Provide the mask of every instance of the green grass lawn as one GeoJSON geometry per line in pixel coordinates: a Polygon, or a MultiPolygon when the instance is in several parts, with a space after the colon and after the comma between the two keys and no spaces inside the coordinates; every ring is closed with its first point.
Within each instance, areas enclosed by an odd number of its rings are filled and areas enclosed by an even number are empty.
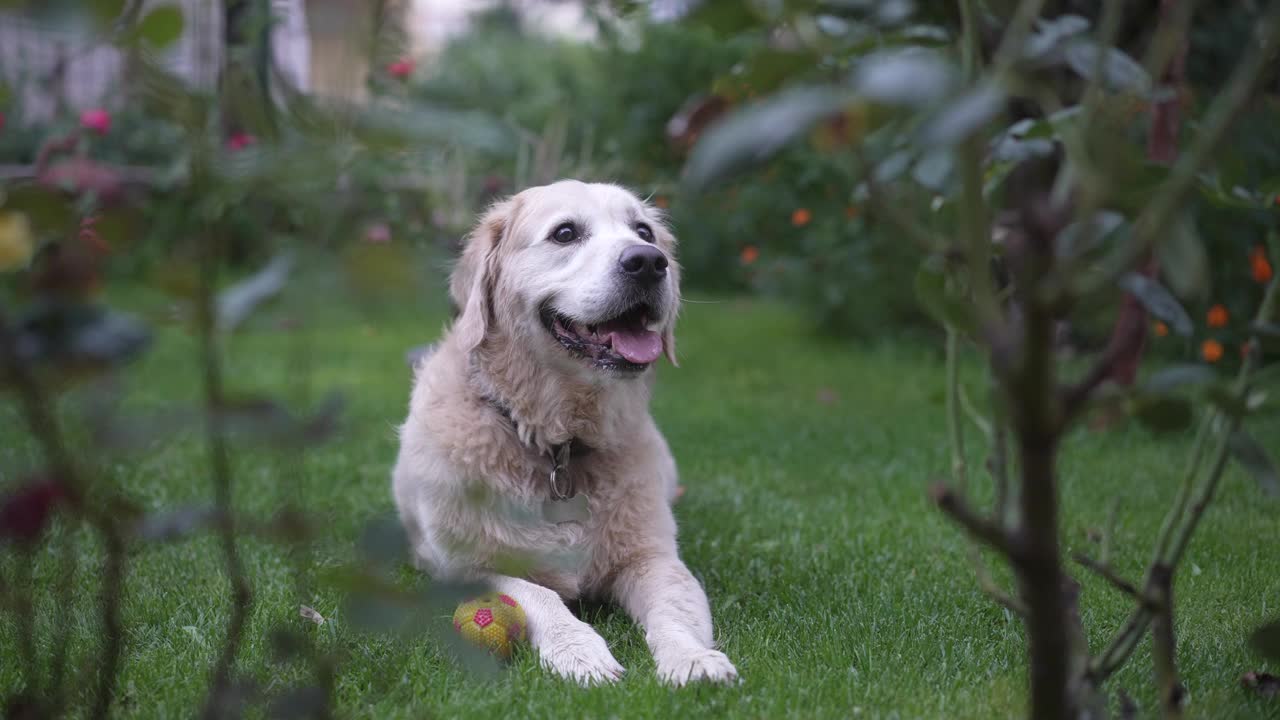
{"type": "MultiPolygon", "coordinates": [[[[720,644],[742,673],[741,686],[668,689],[657,683],[642,634],[620,611],[592,606],[586,613],[629,673],[615,686],[584,690],[552,678],[525,652],[499,677],[479,677],[465,671],[429,637],[394,638],[360,631],[343,614],[341,593],[303,574],[301,595],[288,549],[262,540],[244,539],[243,554],[256,599],[237,669],[273,693],[300,679],[301,669],[273,662],[268,633],[281,624],[310,633],[339,659],[335,698],[345,717],[796,717],[988,718],[1017,716],[1024,708],[1023,633],[1017,620],[987,600],[976,587],[961,534],[926,502],[926,488],[946,470],[941,358],[933,347],[906,343],[840,343],[815,339],[797,314],[759,301],[688,304],[680,329],[681,369],[662,366],[654,410],[678,460],[687,492],[677,507],[683,558],[707,588],[720,644]],[[298,618],[299,602],[312,606],[330,620],[319,628],[298,618]]],[[[320,293],[300,299],[308,324],[289,333],[269,329],[289,307],[276,308],[228,346],[227,377],[232,390],[295,397],[340,388],[349,402],[339,438],[306,453],[237,452],[233,462],[236,504],[247,514],[264,519],[290,497],[301,497],[321,529],[303,558],[312,570],[352,561],[361,527],[392,508],[388,477],[410,388],[405,348],[436,336],[444,320],[443,308],[361,312],[320,293]]],[[[1244,645],[1247,631],[1276,613],[1280,592],[1280,503],[1265,499],[1244,473],[1232,468],[1177,577],[1179,649],[1193,717],[1264,717],[1280,710],[1280,701],[1250,698],[1237,683],[1242,672],[1267,668],[1244,645]]],[[[129,556],[120,716],[189,718],[207,687],[226,621],[228,586],[216,542],[206,534],[172,544],[135,546],[129,556]]],[[[1087,531],[1103,524],[1108,501],[1119,499],[1115,563],[1136,578],[1174,489],[1189,437],[1159,438],[1130,427],[1107,435],[1077,432],[1063,451],[1065,548],[1095,551],[1087,531]]],[[[53,601],[69,602],[73,688],[91,689],[102,553],[93,535],[57,525],[37,566],[43,654],[49,653],[53,601]],[[77,542],[80,573],[69,596],[55,591],[57,548],[77,542]]],[[[199,505],[212,497],[205,452],[196,429],[182,429],[131,454],[102,463],[104,478],[149,510],[199,505]]],[[[197,400],[194,340],[177,325],[162,328],[150,353],[125,375],[130,409],[142,412],[197,400]]],[[[1092,642],[1100,644],[1126,616],[1128,601],[1087,576],[1081,604],[1092,642]]],[[[11,407],[0,408],[0,469],[5,486],[38,461],[11,407]]],[[[0,692],[11,693],[24,683],[11,613],[0,626],[0,692]]],[[[1147,642],[1113,684],[1153,707],[1147,642]]],[[[1276,449],[1280,422],[1274,413],[1254,427],[1262,443],[1276,449]]],[[[0,581],[12,579],[16,562],[6,549],[0,581]]],[[[156,308],[145,296],[133,305],[156,308]]]]}

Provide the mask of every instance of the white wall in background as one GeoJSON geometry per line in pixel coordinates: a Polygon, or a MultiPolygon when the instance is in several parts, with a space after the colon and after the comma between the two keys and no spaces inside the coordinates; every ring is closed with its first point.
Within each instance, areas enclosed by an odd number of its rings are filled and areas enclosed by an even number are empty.
{"type": "MultiPolygon", "coordinates": [[[[410,0],[406,20],[408,34],[414,52],[428,55],[439,51],[452,39],[467,32],[471,15],[496,4],[496,0],[410,0]]],[[[596,32],[580,0],[517,0],[516,7],[532,31],[585,41],[594,40],[596,32]]]]}
{"type": "MultiPolygon", "coordinates": [[[[43,122],[53,117],[60,104],[73,111],[102,106],[111,108],[117,104],[124,61],[122,53],[86,28],[46,25],[15,11],[0,11],[0,76],[19,93],[22,123],[43,122]]],[[[166,68],[195,87],[210,88],[217,80],[222,62],[223,4],[220,0],[147,0],[147,6],[176,5],[184,12],[184,33],[158,56],[166,68]]],[[[272,31],[273,58],[280,76],[302,91],[310,90],[310,48],[303,0],[271,0],[278,20],[272,31]]]]}

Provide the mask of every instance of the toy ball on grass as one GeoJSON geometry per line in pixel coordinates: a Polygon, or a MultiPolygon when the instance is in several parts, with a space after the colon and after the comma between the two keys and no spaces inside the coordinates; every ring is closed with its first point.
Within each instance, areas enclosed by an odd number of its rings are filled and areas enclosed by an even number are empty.
{"type": "Polygon", "coordinates": [[[487,649],[496,656],[506,659],[511,657],[514,644],[525,639],[527,621],[525,612],[514,599],[507,595],[498,593],[489,593],[463,602],[456,610],[453,619],[454,626],[464,639],[473,644],[487,649]]]}

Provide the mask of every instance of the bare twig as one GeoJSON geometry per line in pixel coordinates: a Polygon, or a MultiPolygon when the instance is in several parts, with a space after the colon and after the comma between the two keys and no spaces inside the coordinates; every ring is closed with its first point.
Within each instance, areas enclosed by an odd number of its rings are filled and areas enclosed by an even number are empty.
{"type": "MultiPolygon", "coordinates": [[[[69,452],[60,427],[38,380],[16,353],[16,345],[5,316],[0,312],[0,366],[18,391],[26,421],[33,436],[40,444],[55,479],[77,498],[85,485],[69,452]]],[[[92,718],[106,718],[113,700],[119,658],[123,645],[123,632],[118,611],[123,589],[125,556],[116,521],[109,513],[95,511],[81,506],[81,510],[107,541],[106,574],[101,591],[105,645],[98,663],[99,683],[92,718]]],[[[30,684],[33,689],[38,689],[33,633],[34,617],[28,623],[20,617],[20,647],[25,666],[32,674],[30,684]]],[[[25,608],[20,605],[19,612],[30,612],[33,555],[29,548],[24,548],[21,563],[26,575],[18,580],[23,591],[18,600],[27,602],[25,608]]],[[[55,652],[55,680],[51,691],[61,696],[61,666],[66,647],[59,647],[55,652]]],[[[60,697],[49,698],[56,704],[60,697]]]]}
{"type": "Polygon", "coordinates": [[[946,403],[948,442],[950,450],[952,483],[960,495],[967,493],[967,467],[963,432],[960,421],[960,390],[958,374],[958,356],[959,332],[949,325],[946,330],[946,380],[947,386],[946,403]]]}
{"type": "Polygon", "coordinates": [[[100,523],[99,529],[105,538],[107,552],[101,596],[103,628],[105,643],[98,669],[98,679],[97,692],[91,716],[99,720],[109,717],[118,678],[119,663],[123,648],[124,633],[120,613],[120,606],[125,574],[125,545],[123,537],[113,522],[100,523]]]}
{"type": "Polygon", "coordinates": [[[1176,637],[1174,629],[1173,580],[1174,567],[1158,564],[1152,567],[1150,590],[1158,602],[1158,608],[1154,613],[1152,625],[1152,653],[1162,714],[1166,720],[1176,720],[1182,717],[1182,703],[1185,694],[1179,678],[1176,661],[1176,637]]]}
{"type": "Polygon", "coordinates": [[[975,546],[971,546],[970,559],[975,571],[980,589],[990,598],[998,604],[1022,618],[1026,617],[1028,613],[1026,606],[1022,601],[1007,592],[998,585],[982,558],[979,549],[975,546]]]}
{"type": "Polygon", "coordinates": [[[1111,560],[1111,551],[1113,546],[1118,512],[1119,502],[1119,498],[1113,498],[1109,503],[1106,520],[1102,533],[1100,542],[1099,561],[1104,565],[1108,565],[1111,560]]]}
{"type": "Polygon", "coordinates": [[[1077,552],[1072,555],[1074,561],[1093,572],[1117,589],[1142,603],[1151,603],[1150,599],[1133,584],[1119,575],[1113,568],[1101,562],[1097,561],[1082,553],[1077,552]]]}
{"type": "Polygon", "coordinates": [[[217,345],[214,291],[219,260],[215,239],[205,237],[198,292],[196,297],[200,360],[203,371],[206,440],[210,457],[215,506],[219,519],[217,527],[226,572],[232,587],[232,606],[224,641],[214,672],[212,685],[203,713],[206,720],[213,720],[221,715],[223,702],[230,684],[231,672],[242,638],[252,600],[251,590],[240,559],[235,532],[232,502],[232,481],[224,425],[222,375],[220,353],[217,345]]]}
{"type": "Polygon", "coordinates": [[[993,433],[993,446],[990,461],[994,499],[993,515],[1002,527],[1008,527],[1010,522],[1008,515],[1009,501],[1008,437],[1007,423],[1000,410],[997,410],[993,433]]]}
{"type": "Polygon", "coordinates": [[[971,508],[963,498],[946,485],[940,483],[934,485],[930,491],[931,499],[940,509],[968,531],[976,539],[1009,557],[1016,555],[1015,545],[1010,535],[990,518],[983,516],[971,508]]]}
{"type": "Polygon", "coordinates": [[[50,684],[50,692],[56,699],[63,700],[66,663],[71,628],[73,624],[71,616],[73,605],[73,582],[79,566],[79,554],[76,549],[74,532],[68,531],[63,540],[56,589],[52,600],[61,612],[55,629],[56,635],[51,662],[52,678],[50,684]]]}

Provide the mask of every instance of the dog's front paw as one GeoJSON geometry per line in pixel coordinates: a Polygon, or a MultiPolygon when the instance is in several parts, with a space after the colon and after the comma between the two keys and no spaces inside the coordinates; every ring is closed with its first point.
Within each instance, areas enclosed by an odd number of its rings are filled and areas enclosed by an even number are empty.
{"type": "Polygon", "coordinates": [[[542,665],[559,675],[585,685],[609,683],[617,681],[625,671],[612,655],[605,641],[588,625],[580,622],[575,625],[559,628],[547,633],[547,638],[538,648],[542,665]]]}
{"type": "Polygon", "coordinates": [[[659,678],[664,682],[676,686],[682,686],[691,682],[704,681],[718,683],[731,683],[737,680],[738,676],[736,669],[724,653],[711,649],[700,648],[668,659],[659,660],[657,670],[659,678]]]}

